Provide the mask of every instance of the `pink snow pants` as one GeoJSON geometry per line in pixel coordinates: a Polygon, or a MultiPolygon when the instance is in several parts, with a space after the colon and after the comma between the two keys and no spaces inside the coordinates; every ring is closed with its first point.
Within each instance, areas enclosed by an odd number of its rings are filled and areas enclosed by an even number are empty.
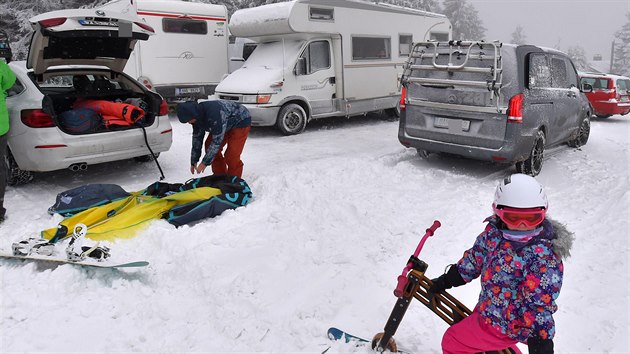
{"type": "Polygon", "coordinates": [[[442,340],[442,349],[444,354],[468,354],[489,351],[497,351],[510,347],[518,354],[522,354],[515,344],[519,341],[512,339],[486,324],[484,322],[476,310],[472,314],[461,321],[448,328],[445,333],[442,340]]]}

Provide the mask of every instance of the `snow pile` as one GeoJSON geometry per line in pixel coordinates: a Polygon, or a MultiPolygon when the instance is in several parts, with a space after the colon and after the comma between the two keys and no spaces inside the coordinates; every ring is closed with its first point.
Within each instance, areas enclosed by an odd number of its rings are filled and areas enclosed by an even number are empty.
{"type": "MultiPolygon", "coordinates": [[[[427,242],[420,257],[429,264],[428,276],[438,276],[446,265],[457,260],[483,229],[497,181],[515,171],[512,167],[445,156],[418,157],[414,150],[403,148],[396,139],[398,124],[372,116],[366,118],[336,119],[314,122],[299,136],[282,137],[273,129],[255,128],[246,145],[244,177],[254,193],[250,204],[193,226],[176,229],[163,220],[155,221],[135,238],[111,244],[113,256],[128,260],[146,259],[152,264],[148,268],[123,270],[86,269],[69,265],[48,269],[34,263],[0,260],[1,295],[0,352],[165,353],[214,352],[298,352],[319,353],[332,346],[328,353],[369,352],[368,347],[329,342],[324,333],[333,325],[367,338],[382,330],[396,299],[392,294],[397,278],[427,227],[437,218],[443,225],[427,242]]],[[[591,141],[579,150],[565,146],[549,151],[539,181],[547,187],[551,216],[565,223],[577,235],[571,257],[565,264],[565,281],[558,303],[556,348],[558,353],[594,352],[628,352],[629,246],[630,123],[625,116],[592,121],[591,141]]],[[[9,249],[12,242],[58,223],[62,218],[45,213],[59,192],[88,183],[115,183],[130,191],[142,189],[159,178],[153,163],[124,162],[93,167],[75,174],[65,171],[39,175],[32,184],[8,190],[6,197],[9,219],[0,226],[0,249],[9,249]]],[[[410,307],[395,337],[400,345],[417,353],[438,353],[446,324],[415,301],[410,307]]],[[[172,150],[159,157],[168,182],[183,182],[191,177],[188,164],[191,128],[173,119],[174,139],[172,150]]],[[[471,308],[479,292],[477,280],[452,292],[471,308]]]]}

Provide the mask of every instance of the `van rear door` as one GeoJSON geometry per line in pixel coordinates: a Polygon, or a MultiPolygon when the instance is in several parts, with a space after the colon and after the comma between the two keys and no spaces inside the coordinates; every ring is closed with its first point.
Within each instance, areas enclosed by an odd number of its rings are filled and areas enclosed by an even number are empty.
{"type": "Polygon", "coordinates": [[[405,132],[412,137],[492,149],[498,149],[503,145],[507,125],[506,112],[507,100],[503,91],[504,86],[517,86],[515,74],[504,72],[502,66],[504,60],[516,60],[513,48],[502,49],[500,43],[450,41],[452,42],[429,42],[415,44],[408,64],[402,78],[407,87],[407,98],[405,132]]]}

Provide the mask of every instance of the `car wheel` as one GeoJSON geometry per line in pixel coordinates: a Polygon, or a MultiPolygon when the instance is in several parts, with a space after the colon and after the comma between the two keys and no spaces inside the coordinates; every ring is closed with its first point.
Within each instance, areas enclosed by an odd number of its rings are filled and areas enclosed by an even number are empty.
{"type": "Polygon", "coordinates": [[[294,135],[303,132],[306,126],[307,122],[307,115],[304,109],[299,105],[294,103],[290,103],[282,107],[278,115],[276,123],[276,127],[285,135],[294,135]]]}
{"type": "Polygon", "coordinates": [[[568,141],[568,146],[577,148],[586,144],[589,138],[590,132],[590,118],[584,118],[578,130],[577,135],[575,138],[568,141]]]}
{"type": "MultiPolygon", "coordinates": [[[[147,162],[154,161],[154,157],[150,154],[149,155],[137,156],[139,157],[134,157],[134,160],[138,162],[147,162]]],[[[160,155],[160,153],[156,153],[155,155],[155,159],[157,159],[160,155]]]]}
{"type": "Polygon", "coordinates": [[[544,132],[538,131],[535,136],[534,143],[529,157],[525,161],[517,162],[516,165],[516,169],[518,173],[523,173],[531,176],[535,176],[539,174],[542,168],[543,162],[544,152],[546,140],[544,132]]]}
{"type": "Polygon", "coordinates": [[[26,184],[32,181],[34,177],[32,171],[25,171],[20,169],[12,154],[10,150],[7,150],[7,154],[5,157],[5,161],[7,169],[7,184],[11,186],[26,184]]]}

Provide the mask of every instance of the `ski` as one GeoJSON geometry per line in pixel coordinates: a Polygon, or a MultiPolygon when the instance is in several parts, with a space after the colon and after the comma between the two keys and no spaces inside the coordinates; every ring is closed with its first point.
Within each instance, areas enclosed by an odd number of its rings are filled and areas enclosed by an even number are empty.
{"type": "Polygon", "coordinates": [[[100,262],[93,259],[87,259],[79,261],[71,261],[66,258],[62,258],[51,256],[47,256],[34,254],[22,256],[23,255],[15,255],[11,253],[0,252],[0,258],[5,259],[11,259],[40,262],[44,262],[61,265],[64,264],[70,264],[84,267],[107,268],[126,268],[145,267],[149,265],[149,262],[145,261],[134,261],[130,262],[114,263],[108,260],[100,262]]]}
{"type": "MultiPolygon", "coordinates": [[[[341,340],[345,343],[350,343],[354,342],[358,345],[364,345],[368,342],[371,346],[372,341],[349,333],[335,327],[328,328],[327,334],[328,338],[333,341],[337,341],[341,340]]],[[[411,354],[411,351],[403,348],[397,347],[396,350],[397,353],[407,354],[411,354]]],[[[331,347],[329,347],[321,353],[323,354],[326,353],[331,347]]]]}

